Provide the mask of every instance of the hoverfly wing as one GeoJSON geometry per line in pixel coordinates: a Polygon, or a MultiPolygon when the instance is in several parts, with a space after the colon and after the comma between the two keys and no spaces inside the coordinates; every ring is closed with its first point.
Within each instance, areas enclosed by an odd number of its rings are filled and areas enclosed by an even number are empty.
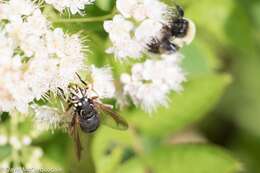
{"type": "Polygon", "coordinates": [[[75,136],[76,148],[76,154],[79,161],[81,158],[81,153],[83,149],[80,141],[79,132],[77,128],[75,136]]]}
{"type": "Polygon", "coordinates": [[[71,124],[70,131],[70,135],[72,136],[75,143],[76,155],[78,160],[82,159],[81,158],[81,152],[83,149],[81,144],[80,139],[78,128],[78,120],[77,122],[76,117],[73,117],[71,124]]]}
{"type": "Polygon", "coordinates": [[[105,105],[98,102],[94,101],[94,104],[97,109],[98,112],[100,117],[101,122],[106,125],[112,128],[120,130],[127,130],[128,128],[128,124],[126,120],[121,116],[117,113],[112,110],[113,109],[105,105]]]}

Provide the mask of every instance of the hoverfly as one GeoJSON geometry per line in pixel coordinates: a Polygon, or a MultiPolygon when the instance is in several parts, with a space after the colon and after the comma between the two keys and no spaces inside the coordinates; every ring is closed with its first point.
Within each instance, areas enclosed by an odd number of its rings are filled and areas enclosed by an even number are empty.
{"type": "Polygon", "coordinates": [[[167,13],[165,14],[167,22],[162,24],[163,25],[162,27],[159,35],[152,38],[150,42],[147,44],[147,48],[149,52],[157,54],[161,54],[165,53],[170,54],[175,52],[185,44],[189,44],[193,39],[195,34],[195,26],[193,22],[191,20],[184,18],[184,10],[178,5],[174,5],[177,7],[174,9],[169,9],[167,13]]]}
{"type": "MultiPolygon", "coordinates": [[[[75,84],[68,87],[69,91],[69,98],[67,99],[68,105],[67,111],[72,110],[72,119],[69,125],[69,133],[73,138],[75,142],[76,146],[76,154],[79,161],[81,157],[81,152],[82,148],[80,140],[79,133],[78,129],[80,128],[84,133],[92,133],[96,131],[100,125],[100,122],[113,128],[121,130],[128,130],[128,124],[126,120],[121,117],[118,113],[114,112],[110,105],[106,105],[100,102],[98,96],[90,97],[89,98],[88,91],[89,88],[86,82],[82,80],[80,76],[76,74],[80,80],[84,87],[80,87],[80,86],[75,84]]],[[[65,95],[63,91],[61,91],[64,98],[65,95]]]]}

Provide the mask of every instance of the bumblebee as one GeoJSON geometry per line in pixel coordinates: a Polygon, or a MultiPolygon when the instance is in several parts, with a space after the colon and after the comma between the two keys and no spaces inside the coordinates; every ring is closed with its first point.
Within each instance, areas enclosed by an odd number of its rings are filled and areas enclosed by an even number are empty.
{"type": "Polygon", "coordinates": [[[185,45],[190,44],[193,39],[195,35],[195,25],[191,20],[184,18],[184,10],[178,5],[177,4],[175,9],[169,9],[165,16],[166,16],[166,22],[165,24],[164,22],[159,35],[152,38],[150,42],[147,44],[147,48],[149,52],[157,54],[164,54],[162,53],[170,54],[175,52],[185,45]]]}

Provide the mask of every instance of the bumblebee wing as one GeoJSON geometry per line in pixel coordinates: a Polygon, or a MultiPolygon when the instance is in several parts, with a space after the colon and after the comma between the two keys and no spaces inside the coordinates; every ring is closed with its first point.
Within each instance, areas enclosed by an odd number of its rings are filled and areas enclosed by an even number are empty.
{"type": "Polygon", "coordinates": [[[99,114],[101,122],[106,125],[112,128],[120,130],[127,130],[128,128],[128,124],[126,120],[121,116],[117,113],[112,110],[113,109],[103,104],[94,101],[94,104],[99,114]]]}
{"type": "Polygon", "coordinates": [[[73,138],[74,142],[75,142],[76,154],[78,160],[82,159],[81,158],[81,152],[83,149],[81,144],[80,139],[78,128],[78,122],[77,117],[73,117],[71,124],[71,126],[70,133],[73,138]]]}

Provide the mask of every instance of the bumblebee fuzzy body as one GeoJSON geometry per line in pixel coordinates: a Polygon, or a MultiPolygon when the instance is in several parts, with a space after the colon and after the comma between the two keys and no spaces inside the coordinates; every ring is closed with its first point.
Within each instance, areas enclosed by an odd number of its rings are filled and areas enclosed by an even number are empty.
{"type": "Polygon", "coordinates": [[[174,14],[169,13],[168,15],[170,16],[168,20],[167,24],[163,24],[163,27],[161,28],[160,35],[153,38],[151,40],[147,45],[147,50],[152,53],[159,54],[165,54],[163,53],[170,54],[176,52],[179,48],[183,47],[184,44],[188,44],[192,41],[195,34],[195,25],[189,20],[184,18],[184,13],[183,9],[179,6],[177,4],[176,9],[174,14]]]}
{"type": "Polygon", "coordinates": [[[176,15],[171,15],[173,16],[170,20],[169,24],[168,24],[171,31],[171,36],[173,37],[182,38],[186,36],[188,32],[189,26],[189,21],[185,19],[184,18],[184,11],[180,6],[176,5],[176,9],[177,13],[176,15]]]}
{"type": "Polygon", "coordinates": [[[158,54],[167,52],[169,55],[169,53],[173,53],[177,51],[178,48],[177,45],[176,45],[172,43],[168,40],[167,39],[163,40],[155,39],[156,38],[152,39],[150,43],[148,45],[148,51],[155,54],[158,54]]]}
{"type": "Polygon", "coordinates": [[[182,38],[186,36],[188,32],[189,26],[189,22],[185,19],[181,19],[183,18],[179,19],[178,19],[172,22],[170,27],[171,29],[171,34],[173,37],[182,38]]]}

